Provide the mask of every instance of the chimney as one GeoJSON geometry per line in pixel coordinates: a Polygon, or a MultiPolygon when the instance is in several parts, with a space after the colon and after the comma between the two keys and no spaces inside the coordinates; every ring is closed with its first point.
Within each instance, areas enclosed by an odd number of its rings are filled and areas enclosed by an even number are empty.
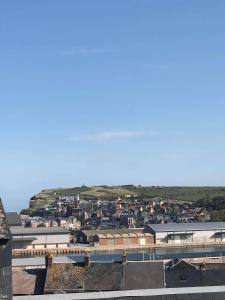
{"type": "Polygon", "coordinates": [[[125,251],[123,251],[122,258],[122,264],[125,265],[127,264],[127,253],[126,255],[125,251]]]}
{"type": "Polygon", "coordinates": [[[84,257],[84,263],[85,267],[89,267],[90,265],[90,256],[86,253],[84,257]]]}
{"type": "Polygon", "coordinates": [[[46,268],[51,267],[52,267],[53,263],[53,256],[49,251],[45,257],[45,260],[46,268]]]}

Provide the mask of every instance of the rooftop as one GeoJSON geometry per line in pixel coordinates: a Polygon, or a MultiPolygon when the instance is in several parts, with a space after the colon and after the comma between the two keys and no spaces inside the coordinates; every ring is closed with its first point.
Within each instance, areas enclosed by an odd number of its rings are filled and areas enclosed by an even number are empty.
{"type": "Polygon", "coordinates": [[[13,267],[12,272],[13,294],[16,295],[21,295],[28,294],[26,295],[37,294],[42,294],[44,290],[44,286],[46,273],[46,269],[44,268],[19,267],[13,267]]]}
{"type": "Polygon", "coordinates": [[[19,214],[16,212],[7,212],[6,214],[6,218],[8,226],[21,226],[22,224],[19,214]]]}
{"type": "Polygon", "coordinates": [[[40,227],[30,228],[30,227],[14,226],[10,227],[10,228],[12,235],[22,235],[20,234],[27,235],[44,234],[68,234],[70,230],[64,227],[40,227]]]}
{"type": "Polygon", "coordinates": [[[128,238],[131,237],[135,238],[140,237],[149,237],[153,235],[149,233],[136,232],[134,233],[122,233],[118,234],[120,233],[113,234],[115,233],[109,234],[97,234],[95,235],[99,238],[111,239],[112,238],[126,238],[124,237],[128,238]]]}
{"type": "Polygon", "coordinates": [[[107,229],[91,230],[82,230],[83,233],[87,235],[105,234],[124,234],[128,233],[143,232],[143,229],[145,228],[120,228],[116,229],[107,229]]]}
{"type": "Polygon", "coordinates": [[[195,223],[178,223],[158,224],[149,224],[145,229],[145,231],[149,231],[147,230],[150,229],[155,232],[171,232],[190,231],[198,231],[219,230],[217,231],[225,230],[225,222],[197,222],[195,223]]]}
{"type": "Polygon", "coordinates": [[[125,265],[120,262],[109,263],[101,262],[92,262],[89,267],[82,264],[74,264],[70,263],[64,264],[53,264],[53,266],[48,268],[45,287],[45,293],[59,291],[73,292],[79,290],[96,291],[121,290],[143,288],[159,288],[164,286],[164,275],[163,262],[159,261],[152,262],[148,261],[149,262],[127,262],[125,265]]]}

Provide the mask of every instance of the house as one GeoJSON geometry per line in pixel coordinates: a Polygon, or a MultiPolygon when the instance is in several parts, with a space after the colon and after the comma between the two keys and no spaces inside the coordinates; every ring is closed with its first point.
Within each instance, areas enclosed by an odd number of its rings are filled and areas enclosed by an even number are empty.
{"type": "Polygon", "coordinates": [[[12,298],[12,277],[11,279],[12,273],[11,269],[12,263],[12,253],[11,238],[11,234],[8,227],[6,217],[1,199],[0,200],[0,299],[2,299],[11,300],[12,298]]]}
{"type": "Polygon", "coordinates": [[[12,241],[13,245],[13,249],[43,249],[48,248],[46,249],[61,248],[67,248],[70,242],[69,229],[62,227],[37,227],[33,228],[15,227],[10,227],[12,235],[13,240],[12,241]]]}
{"type": "Polygon", "coordinates": [[[154,235],[155,243],[158,244],[176,244],[199,243],[208,243],[225,242],[225,222],[205,222],[199,223],[179,223],[157,224],[150,224],[145,227],[144,232],[148,232],[154,235]]]}
{"type": "Polygon", "coordinates": [[[191,264],[185,260],[181,260],[174,263],[168,262],[166,265],[165,278],[166,286],[167,288],[178,287],[186,287],[207,286],[216,286],[225,285],[225,263],[199,263],[191,264]]]}
{"type": "Polygon", "coordinates": [[[88,255],[83,263],[70,264],[72,263],[64,264],[54,264],[48,267],[45,286],[45,293],[56,293],[60,291],[65,293],[90,291],[105,291],[128,290],[143,289],[160,288],[164,287],[164,274],[163,263],[160,261],[150,262],[152,261],[144,262],[127,262],[127,260],[115,262],[90,262],[88,255]]]}

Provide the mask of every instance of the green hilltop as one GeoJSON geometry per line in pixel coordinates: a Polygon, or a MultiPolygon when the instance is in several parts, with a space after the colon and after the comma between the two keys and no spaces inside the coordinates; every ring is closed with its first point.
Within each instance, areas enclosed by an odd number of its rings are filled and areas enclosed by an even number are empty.
{"type": "Polygon", "coordinates": [[[182,201],[190,201],[209,200],[215,197],[225,196],[225,187],[179,187],[173,186],[169,187],[159,186],[136,186],[132,185],[110,186],[103,185],[101,186],[97,186],[89,187],[85,186],[70,188],[65,188],[47,189],[42,191],[31,198],[30,203],[29,209],[33,211],[37,209],[48,207],[52,203],[60,196],[75,196],[79,193],[81,199],[91,200],[92,199],[101,200],[106,199],[113,200],[119,197],[122,197],[126,195],[131,195],[135,196],[139,199],[144,199],[158,197],[174,199],[182,201]]]}

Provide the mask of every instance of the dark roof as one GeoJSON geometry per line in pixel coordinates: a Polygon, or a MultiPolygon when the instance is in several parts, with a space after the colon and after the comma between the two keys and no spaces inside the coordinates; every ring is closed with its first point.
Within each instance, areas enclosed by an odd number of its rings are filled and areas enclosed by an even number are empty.
{"type": "Polygon", "coordinates": [[[166,287],[170,288],[171,287],[185,287],[206,286],[210,286],[225,285],[225,264],[202,264],[201,269],[199,264],[190,264],[184,260],[182,260],[170,268],[165,272],[166,287]]]}
{"type": "Polygon", "coordinates": [[[98,291],[136,289],[159,288],[164,286],[164,277],[163,262],[148,262],[128,262],[125,264],[118,262],[111,263],[99,262],[91,263],[90,266],[84,266],[84,264],[53,264],[53,266],[48,268],[45,289],[45,293],[51,293],[57,291],[62,291],[71,292],[82,289],[89,291],[98,291]]]}
{"type": "Polygon", "coordinates": [[[8,226],[21,226],[22,224],[19,214],[16,212],[7,212],[6,214],[6,218],[8,226]]]}
{"type": "Polygon", "coordinates": [[[123,274],[122,289],[126,290],[141,289],[160,288],[164,287],[164,271],[163,262],[161,261],[155,261],[151,262],[147,261],[142,261],[138,262],[129,262],[125,265],[123,267],[123,274]]]}
{"type": "Polygon", "coordinates": [[[27,269],[23,267],[13,267],[12,270],[12,276],[13,294],[16,295],[26,295],[39,294],[43,294],[44,290],[44,286],[46,274],[46,269],[27,269]]]}
{"type": "Polygon", "coordinates": [[[77,265],[71,264],[67,264],[61,263],[63,264],[53,264],[53,266],[49,266],[47,272],[46,280],[45,285],[45,293],[50,293],[56,291],[61,291],[61,290],[69,292],[75,291],[83,288],[85,277],[85,270],[84,266],[77,265]]]}
{"type": "Polygon", "coordinates": [[[197,268],[198,267],[188,262],[183,259],[179,261],[178,262],[171,266],[170,270],[182,270],[180,271],[186,270],[184,271],[192,270],[196,270],[197,268]]]}
{"type": "Polygon", "coordinates": [[[69,229],[68,229],[64,227],[40,227],[30,228],[30,227],[14,226],[10,227],[10,228],[12,235],[22,235],[20,234],[27,235],[44,234],[65,234],[69,233],[69,229]]]}
{"type": "Polygon", "coordinates": [[[158,224],[149,224],[145,229],[145,231],[148,231],[148,229],[152,230],[154,232],[171,232],[190,231],[219,230],[225,230],[225,222],[197,222],[195,223],[178,223],[158,224]]]}
{"type": "Polygon", "coordinates": [[[3,206],[1,199],[0,200],[0,239],[10,239],[11,235],[7,224],[5,212],[3,206]]]}
{"type": "Polygon", "coordinates": [[[84,286],[85,290],[100,290],[98,291],[105,290],[103,291],[110,290],[118,290],[121,288],[122,270],[122,264],[120,263],[93,263],[89,266],[91,267],[86,268],[86,273],[85,282],[84,286]]]}

